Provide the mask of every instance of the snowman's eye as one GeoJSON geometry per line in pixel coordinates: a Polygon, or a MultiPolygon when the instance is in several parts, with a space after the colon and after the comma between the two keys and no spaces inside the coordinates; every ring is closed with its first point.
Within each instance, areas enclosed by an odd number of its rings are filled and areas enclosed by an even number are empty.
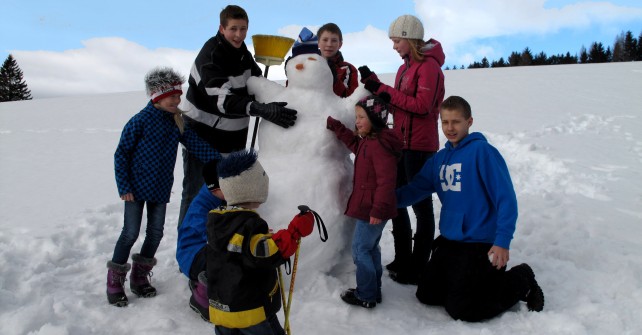
{"type": "Polygon", "coordinates": [[[317,59],[312,57],[309,57],[308,60],[317,61],[317,59]]]}

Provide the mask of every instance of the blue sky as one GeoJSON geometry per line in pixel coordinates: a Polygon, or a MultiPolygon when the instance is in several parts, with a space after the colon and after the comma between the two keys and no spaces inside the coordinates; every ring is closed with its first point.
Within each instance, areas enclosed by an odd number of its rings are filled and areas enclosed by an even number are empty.
{"type": "MultiPolygon", "coordinates": [[[[346,60],[357,66],[368,65],[377,72],[395,72],[400,62],[387,36],[388,25],[399,15],[410,14],[418,16],[425,25],[425,37],[438,39],[446,50],[446,66],[465,66],[486,56],[491,60],[505,58],[513,51],[520,51],[528,46],[535,53],[542,51],[550,55],[568,51],[575,54],[595,40],[611,47],[617,34],[630,29],[637,38],[642,31],[642,0],[601,1],[537,0],[437,0],[311,1],[234,1],[247,10],[250,17],[249,34],[270,34],[294,37],[304,25],[314,30],[326,22],[336,22],[344,33],[343,51],[346,60]]],[[[112,0],[108,2],[85,1],[5,0],[0,15],[0,56],[3,60],[10,52],[16,58],[35,97],[135,90],[141,89],[142,75],[154,65],[174,65],[186,75],[195,55],[206,40],[216,32],[219,12],[228,2],[183,0],[179,2],[159,0],[153,2],[112,0]]],[[[270,79],[283,79],[281,67],[270,67],[270,79]]]]}

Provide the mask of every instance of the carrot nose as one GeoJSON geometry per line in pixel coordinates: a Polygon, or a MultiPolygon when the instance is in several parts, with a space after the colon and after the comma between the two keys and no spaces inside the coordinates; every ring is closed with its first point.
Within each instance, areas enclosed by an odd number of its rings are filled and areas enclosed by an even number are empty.
{"type": "Polygon", "coordinates": [[[302,70],[304,69],[304,65],[301,63],[297,64],[296,64],[295,68],[298,70],[302,70]]]}

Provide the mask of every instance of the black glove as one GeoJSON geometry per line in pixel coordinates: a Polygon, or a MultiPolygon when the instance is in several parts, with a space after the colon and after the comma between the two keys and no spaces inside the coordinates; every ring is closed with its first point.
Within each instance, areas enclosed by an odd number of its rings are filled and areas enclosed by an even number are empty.
{"type": "Polygon", "coordinates": [[[250,106],[250,115],[255,116],[261,117],[271,122],[284,128],[287,128],[294,125],[295,123],[297,111],[292,109],[287,108],[283,107],[287,105],[287,102],[274,102],[266,104],[254,102],[250,106]]]}
{"type": "Polygon", "coordinates": [[[381,85],[381,83],[377,81],[373,80],[367,80],[364,85],[365,89],[369,91],[374,94],[378,91],[381,85]]]}
{"type": "Polygon", "coordinates": [[[362,66],[358,68],[361,78],[361,82],[364,83],[366,82],[368,78],[374,74],[368,67],[369,66],[362,66]]]}

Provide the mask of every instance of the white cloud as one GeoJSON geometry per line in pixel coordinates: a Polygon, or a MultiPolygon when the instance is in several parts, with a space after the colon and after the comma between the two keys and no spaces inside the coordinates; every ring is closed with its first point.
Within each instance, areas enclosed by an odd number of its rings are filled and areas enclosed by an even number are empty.
{"type": "Polygon", "coordinates": [[[80,49],[67,50],[62,52],[46,51],[14,51],[13,54],[24,74],[24,78],[34,97],[40,98],[60,96],[144,90],[143,78],[146,72],[155,66],[171,66],[187,78],[191,64],[198,52],[175,49],[163,48],[151,50],[133,42],[120,38],[94,38],[82,42],[84,47],[80,49]]]}
{"type": "MultiPolygon", "coordinates": [[[[547,8],[545,0],[490,0],[486,1],[466,0],[439,1],[435,0],[415,0],[415,13],[424,22],[426,38],[434,38],[442,42],[447,59],[446,64],[466,65],[485,56],[491,59],[498,59],[497,46],[479,39],[527,34],[543,35],[556,33],[562,29],[587,29],[592,26],[642,18],[642,9],[618,6],[605,2],[580,2],[558,8],[547,8]]],[[[170,66],[187,76],[198,50],[187,50],[167,48],[150,49],[121,37],[85,39],[82,48],[58,52],[52,51],[12,51],[35,98],[59,96],[144,90],[143,78],[145,73],[154,66],[170,66]]],[[[387,22],[384,30],[369,25],[357,32],[344,32],[344,44],[342,50],[345,60],[356,66],[367,65],[376,73],[395,73],[401,62],[387,35],[387,22]]],[[[287,25],[278,30],[279,35],[296,38],[301,29],[302,25],[287,25]]],[[[285,75],[282,64],[270,67],[268,78],[272,80],[285,80],[285,75]]],[[[247,36],[246,42],[252,53],[251,36],[247,36]]],[[[308,28],[315,32],[320,27],[311,24],[308,28]]]]}
{"type": "MultiPolygon", "coordinates": [[[[441,41],[448,59],[454,56],[456,64],[460,63],[459,59],[467,59],[468,55],[456,55],[456,51],[466,44],[477,39],[512,36],[519,34],[532,34],[539,35],[552,34],[564,29],[585,29],[592,25],[600,25],[631,20],[639,20],[642,16],[642,9],[615,5],[607,2],[579,2],[557,8],[546,8],[546,0],[489,0],[485,1],[469,0],[452,0],[447,2],[439,0],[416,0],[416,12],[424,24],[427,37],[433,37],[441,41]]],[[[488,47],[480,44],[480,48],[488,47]]],[[[480,52],[471,51],[476,55],[480,52]]]]}

